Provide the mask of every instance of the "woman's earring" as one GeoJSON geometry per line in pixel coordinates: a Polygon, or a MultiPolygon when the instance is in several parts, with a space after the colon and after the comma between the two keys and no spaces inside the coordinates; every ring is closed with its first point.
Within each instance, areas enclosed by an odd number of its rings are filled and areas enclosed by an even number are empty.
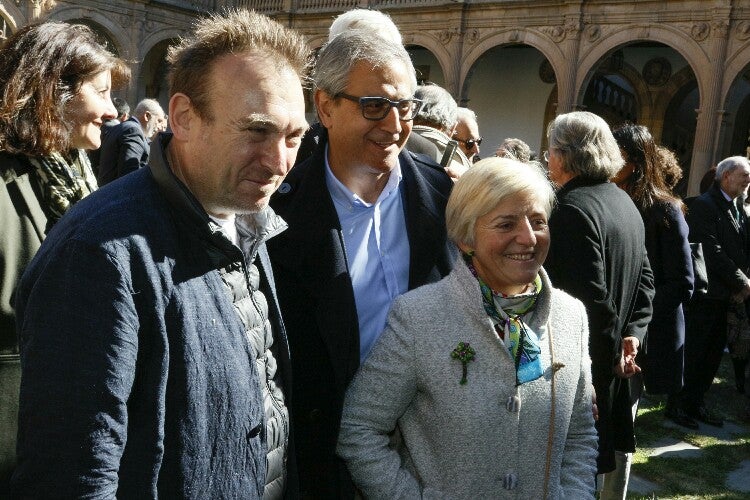
{"type": "Polygon", "coordinates": [[[467,256],[472,257],[475,255],[475,251],[473,250],[468,250],[466,253],[467,256]]]}

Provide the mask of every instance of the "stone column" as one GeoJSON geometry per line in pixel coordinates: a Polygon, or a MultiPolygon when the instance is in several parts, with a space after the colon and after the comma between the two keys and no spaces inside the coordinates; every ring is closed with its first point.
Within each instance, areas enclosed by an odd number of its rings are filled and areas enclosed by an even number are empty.
{"type": "Polygon", "coordinates": [[[563,52],[565,55],[565,63],[560,74],[556,75],[557,81],[557,90],[558,94],[556,114],[566,113],[575,110],[576,104],[576,84],[578,60],[581,38],[581,33],[583,26],[580,13],[569,14],[565,17],[564,32],[564,39],[561,44],[563,52]]]}
{"type": "Polygon", "coordinates": [[[701,78],[706,82],[705,93],[701,95],[700,107],[697,111],[697,123],[688,186],[688,197],[699,193],[700,180],[708,169],[716,162],[716,143],[723,118],[720,100],[721,87],[727,48],[729,25],[727,12],[725,17],[713,19],[709,28],[706,22],[695,25],[692,33],[694,38],[698,39],[710,29],[710,67],[701,73],[701,78]]]}
{"type": "Polygon", "coordinates": [[[446,48],[450,55],[450,63],[447,67],[444,75],[445,81],[445,89],[459,102],[462,82],[460,81],[463,41],[463,34],[458,26],[441,30],[438,34],[439,40],[446,48]]]}

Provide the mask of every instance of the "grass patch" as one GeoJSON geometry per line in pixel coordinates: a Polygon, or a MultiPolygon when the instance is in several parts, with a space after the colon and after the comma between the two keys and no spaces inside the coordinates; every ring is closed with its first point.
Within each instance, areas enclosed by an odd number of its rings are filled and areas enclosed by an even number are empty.
{"type": "Polygon", "coordinates": [[[743,460],[750,460],[750,425],[745,420],[747,399],[736,392],[729,355],[725,355],[719,373],[706,400],[709,407],[725,418],[727,423],[743,425],[745,430],[732,436],[719,438],[679,427],[664,427],[664,398],[648,396],[643,399],[636,422],[636,433],[638,447],[633,460],[632,473],[657,485],[657,493],[647,496],[629,494],[627,499],[662,499],[737,500],[750,498],[750,493],[731,491],[726,488],[725,483],[727,476],[738,467],[743,460]],[[650,456],[655,445],[666,440],[683,441],[701,449],[700,455],[693,458],[681,458],[673,456],[650,456]]]}

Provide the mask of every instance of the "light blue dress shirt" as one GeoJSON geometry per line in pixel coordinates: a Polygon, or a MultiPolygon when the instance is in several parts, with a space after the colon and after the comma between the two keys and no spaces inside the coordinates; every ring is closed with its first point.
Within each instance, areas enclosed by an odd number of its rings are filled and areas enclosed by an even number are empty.
{"type": "Polygon", "coordinates": [[[342,229],[349,272],[353,287],[358,319],[360,338],[360,361],[364,362],[372,347],[384,329],[388,312],[394,299],[407,291],[410,253],[402,198],[400,189],[402,177],[399,163],[391,172],[386,185],[375,203],[367,203],[341,183],[334,175],[328,163],[328,152],[326,148],[326,180],[342,229]]]}

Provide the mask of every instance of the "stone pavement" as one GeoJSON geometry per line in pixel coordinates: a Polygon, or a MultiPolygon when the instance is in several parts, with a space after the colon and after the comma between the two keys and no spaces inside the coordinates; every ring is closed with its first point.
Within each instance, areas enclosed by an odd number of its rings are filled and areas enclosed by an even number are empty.
{"type": "MultiPolygon", "coordinates": [[[[668,437],[658,442],[653,446],[651,456],[691,458],[699,457],[702,452],[699,448],[683,441],[668,437]]],[[[734,441],[737,435],[748,431],[745,427],[726,421],[723,428],[715,427],[700,423],[699,428],[695,433],[713,437],[719,440],[734,441]]],[[[737,468],[728,475],[725,485],[729,489],[739,492],[750,492],[750,459],[739,463],[737,468]]],[[[658,496],[659,490],[657,485],[645,479],[631,474],[628,489],[630,493],[647,496],[654,495],[658,496]]],[[[669,421],[664,421],[664,427],[670,427],[684,429],[669,421]]]]}

